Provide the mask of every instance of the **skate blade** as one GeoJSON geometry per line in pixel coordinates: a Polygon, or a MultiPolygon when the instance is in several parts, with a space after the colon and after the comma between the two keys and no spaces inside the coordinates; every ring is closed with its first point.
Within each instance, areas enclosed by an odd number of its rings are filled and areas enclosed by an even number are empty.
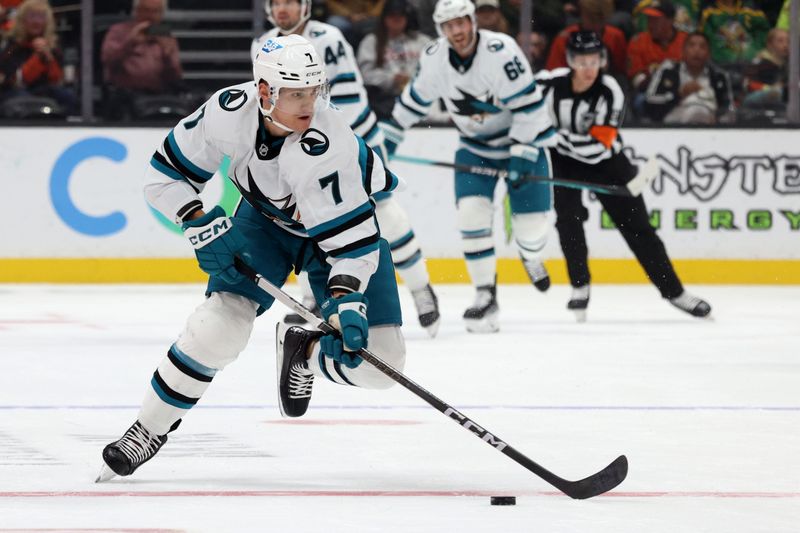
{"type": "Polygon", "coordinates": [[[276,325],[276,390],[278,394],[278,406],[282,418],[289,418],[285,412],[280,397],[280,375],[284,358],[283,349],[285,333],[291,326],[283,322],[278,322],[276,325]]]}
{"type": "Polygon", "coordinates": [[[112,479],[118,475],[107,465],[103,464],[100,472],[98,476],[95,481],[95,483],[100,483],[108,481],[112,479]]]}
{"type": "Polygon", "coordinates": [[[577,323],[585,323],[587,319],[587,313],[585,309],[583,310],[573,310],[574,315],[577,323]]]}
{"type": "Polygon", "coordinates": [[[465,319],[465,325],[468,332],[473,333],[495,333],[499,331],[499,324],[495,317],[491,319],[485,319],[477,320],[465,319]]]}
{"type": "Polygon", "coordinates": [[[429,336],[431,338],[435,338],[438,332],[440,324],[440,320],[438,318],[434,323],[424,328],[429,336]]]}

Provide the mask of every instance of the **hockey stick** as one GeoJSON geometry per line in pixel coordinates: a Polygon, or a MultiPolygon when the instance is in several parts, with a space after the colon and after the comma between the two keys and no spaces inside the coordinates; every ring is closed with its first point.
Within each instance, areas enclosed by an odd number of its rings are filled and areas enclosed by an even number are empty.
{"type": "MultiPolygon", "coordinates": [[[[454,420],[482,440],[572,498],[577,499],[586,499],[606,492],[618,486],[626,477],[628,468],[627,459],[623,454],[602,470],[579,481],[571,481],[561,478],[530,459],[493,434],[404,375],[367,349],[360,349],[358,355],[393,380],[448,417],[454,420]]],[[[331,325],[317,316],[278,287],[270,282],[238,258],[236,258],[236,268],[259,287],[296,313],[303,317],[308,323],[326,333],[339,334],[331,325]]]]}
{"type": "MultiPolygon", "coordinates": [[[[636,176],[625,185],[606,185],[580,180],[556,177],[551,177],[528,174],[521,176],[522,180],[545,182],[557,186],[582,190],[588,190],[604,194],[633,197],[639,196],[644,189],[656,176],[658,172],[658,161],[654,158],[650,158],[640,169],[636,176]]],[[[458,164],[411,156],[395,154],[391,160],[395,161],[423,165],[437,166],[474,174],[505,179],[509,173],[505,170],[499,170],[488,167],[458,164]]]]}

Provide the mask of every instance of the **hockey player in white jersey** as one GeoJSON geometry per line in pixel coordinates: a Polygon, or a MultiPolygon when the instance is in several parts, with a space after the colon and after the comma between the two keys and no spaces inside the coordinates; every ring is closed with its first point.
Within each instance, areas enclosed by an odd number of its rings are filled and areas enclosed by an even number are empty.
{"type": "MultiPolygon", "coordinates": [[[[421,56],[418,72],[397,100],[390,121],[382,124],[390,153],[402,141],[405,130],[423,118],[437,99],[443,99],[450,116],[460,133],[460,145],[454,159],[459,165],[482,166],[509,171],[508,186],[514,237],[525,269],[536,288],[546,292],[551,282],[539,255],[546,244],[549,227],[547,216],[552,201],[549,184],[520,181],[521,174],[550,175],[549,155],[540,147],[556,143],[556,133],[542,104],[541,91],[533,79],[531,68],[515,41],[507,35],[476,28],[473,3],[469,0],[438,0],[433,16],[440,38],[432,42],[421,56]]],[[[457,171],[455,175],[455,194],[464,255],[472,282],[477,288],[475,303],[464,312],[467,330],[475,332],[497,331],[496,264],[492,232],[494,190],[498,182],[496,178],[457,171]]]]}
{"type": "MultiPolygon", "coordinates": [[[[250,57],[255,57],[260,42],[279,35],[299,34],[309,40],[323,59],[330,85],[331,101],[335,106],[341,109],[352,129],[360,136],[386,161],[383,134],[378,126],[376,117],[369,106],[363,80],[352,48],[339,29],[334,26],[311,19],[311,0],[265,0],[266,17],[275,27],[253,42],[250,57]]],[[[440,318],[437,299],[430,284],[429,277],[423,256],[406,212],[388,191],[372,195],[376,202],[376,213],[383,237],[389,242],[395,267],[412,294],[420,323],[430,336],[436,336],[440,318]]]]}
{"type": "Polygon", "coordinates": [[[180,225],[195,251],[200,267],[210,275],[205,300],[189,317],[184,329],[154,373],[137,419],[121,438],[103,448],[104,466],[98,481],[131,474],[157,452],[190,409],[198,402],[218,371],[237,358],[248,342],[255,318],[271,306],[273,298],[235,270],[234,257],[240,257],[272,283],[281,287],[293,269],[307,271],[324,318],[341,330],[341,338],[277,324],[277,367],[280,411],[285,416],[300,417],[308,408],[315,376],[344,385],[378,389],[390,387],[394,382],[352,353],[366,346],[397,368],[403,368],[405,357],[399,300],[388,244],[379,234],[370,194],[394,189],[399,181],[351,129],[340,112],[328,104],[325,70],[313,46],[298,35],[266,40],[254,61],[254,81],[229,87],[214,94],[200,109],[177,124],[151,158],[144,191],[149,204],[180,225]],[[231,218],[218,206],[206,211],[198,195],[226,155],[231,158],[229,176],[243,197],[231,218]]]}

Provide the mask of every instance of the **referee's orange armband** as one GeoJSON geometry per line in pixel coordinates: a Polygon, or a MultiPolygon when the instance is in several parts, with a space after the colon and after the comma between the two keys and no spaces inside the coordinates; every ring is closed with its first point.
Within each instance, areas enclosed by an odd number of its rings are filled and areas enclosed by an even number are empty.
{"type": "Polygon", "coordinates": [[[606,148],[610,148],[617,137],[618,131],[616,127],[604,125],[595,125],[590,128],[589,132],[590,136],[603,144],[606,148]]]}

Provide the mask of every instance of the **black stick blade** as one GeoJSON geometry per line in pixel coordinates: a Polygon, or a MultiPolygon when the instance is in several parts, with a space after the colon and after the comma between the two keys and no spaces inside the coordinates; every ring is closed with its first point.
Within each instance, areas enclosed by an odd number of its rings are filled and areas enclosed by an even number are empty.
{"type": "Polygon", "coordinates": [[[618,486],[626,478],[628,470],[628,462],[625,455],[621,455],[610,464],[602,470],[580,481],[566,482],[563,487],[557,487],[573,499],[587,499],[604,493],[618,486]]]}

